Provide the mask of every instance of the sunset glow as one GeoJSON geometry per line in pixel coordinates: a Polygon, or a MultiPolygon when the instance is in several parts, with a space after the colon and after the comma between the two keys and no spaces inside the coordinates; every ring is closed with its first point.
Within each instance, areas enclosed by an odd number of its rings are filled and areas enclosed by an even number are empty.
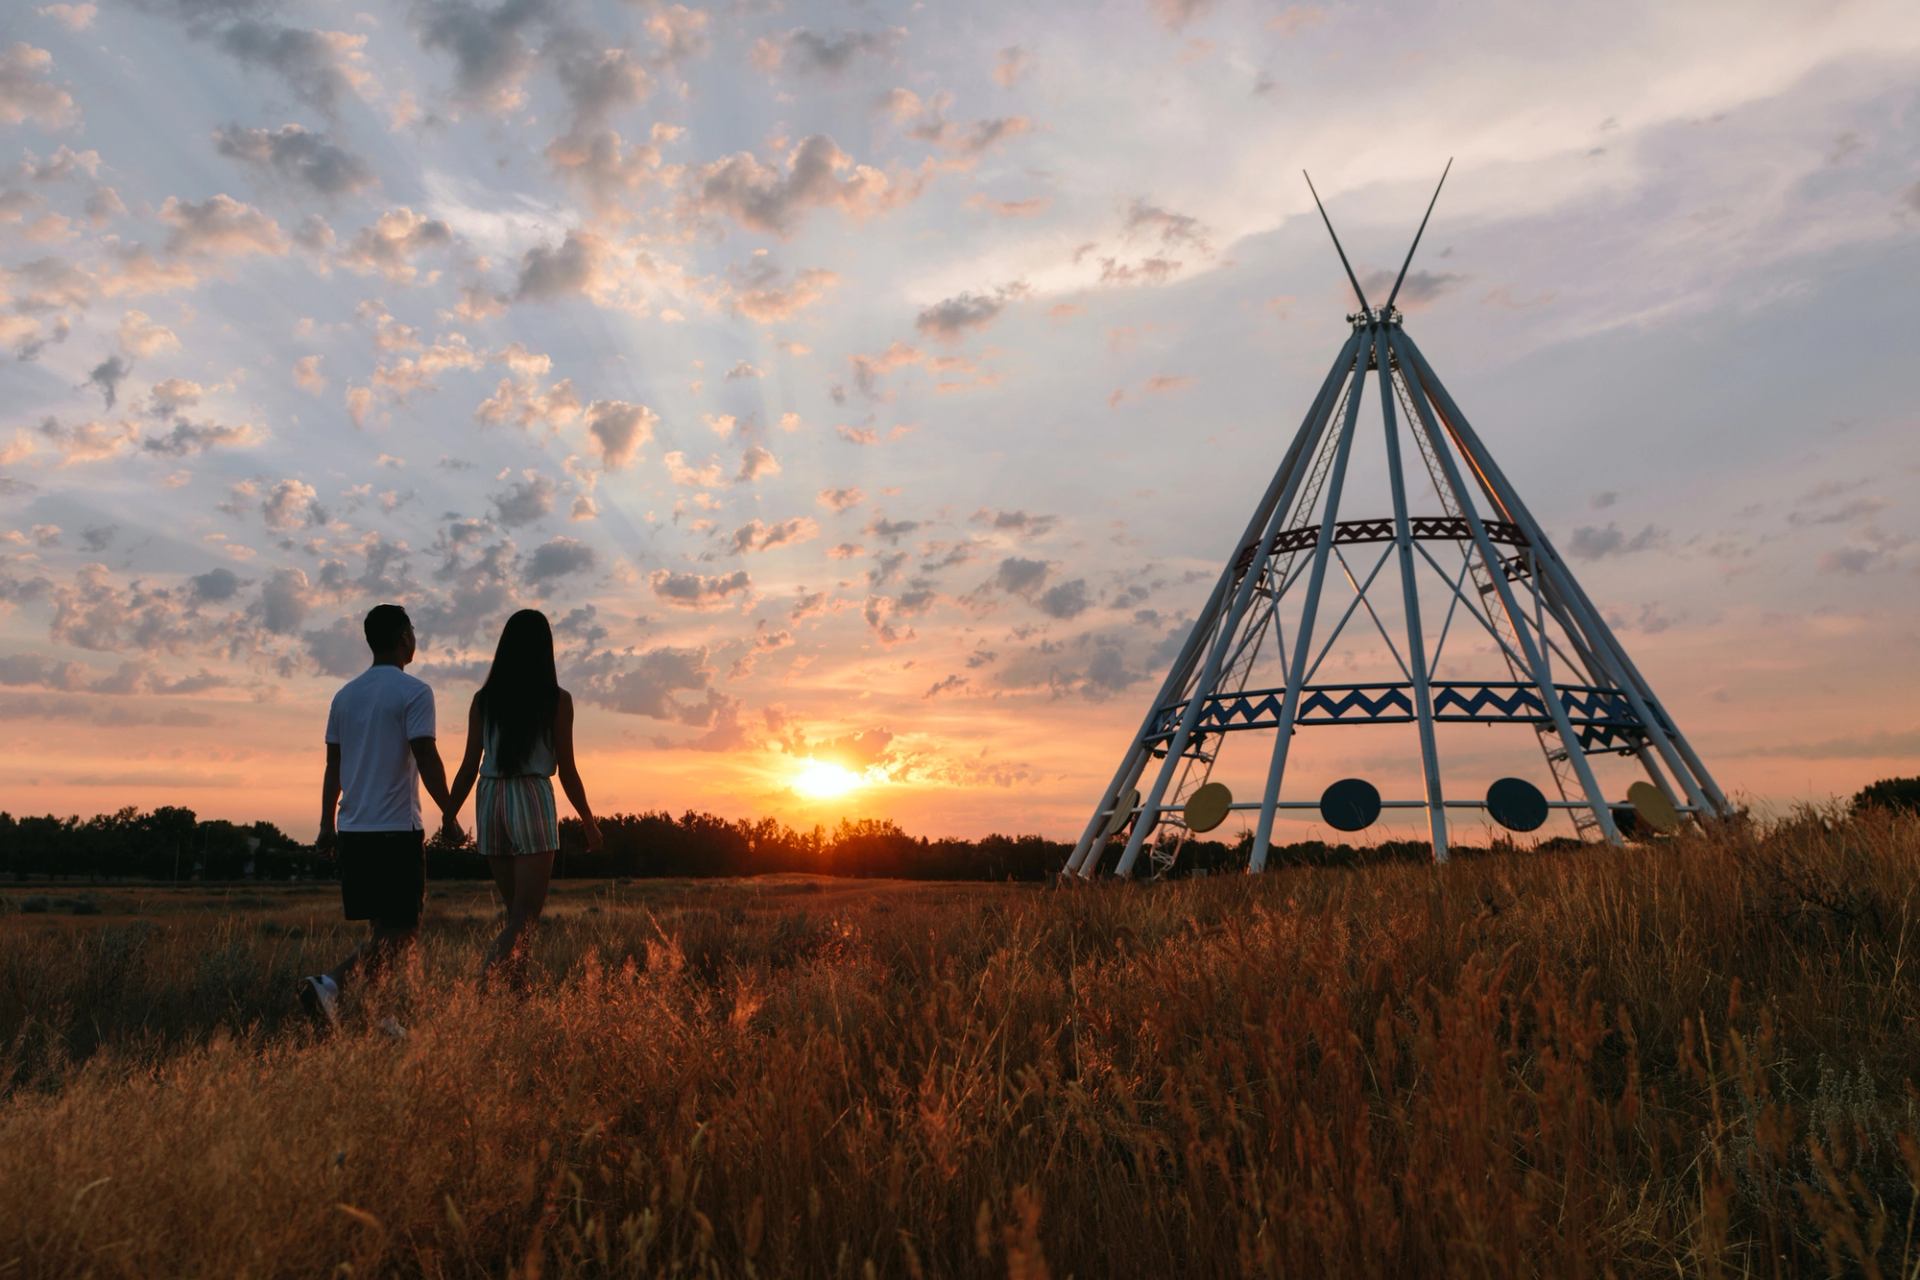
{"type": "MultiPolygon", "coordinates": [[[[1079,833],[1324,375],[1355,301],[1299,172],[1309,167],[1366,290],[1392,279],[1446,157],[1456,161],[1397,306],[1489,448],[1727,792],[1774,809],[1914,769],[1920,637],[1920,433],[1905,378],[1920,226],[1920,32],[1911,5],[1594,4],[1493,11],[1151,2],[1102,7],[739,5],[317,3],[274,10],[188,3],[18,6],[0,54],[0,654],[0,809],[67,814],[167,805],[314,834],[327,698],[367,662],[359,619],[382,600],[409,608],[450,753],[505,617],[524,605],[550,614],[594,808],[810,817],[825,797],[924,834],[1079,833]],[[1390,73],[1353,93],[1357,49],[1390,73]]],[[[1347,775],[1418,795],[1421,765],[1410,733],[1334,730],[1287,767],[1300,796],[1347,775]]],[[[1544,767],[1530,733],[1511,764],[1477,728],[1442,743],[1470,795],[1511,769],[1544,767]]],[[[1386,493],[1377,430],[1350,488],[1386,493]]],[[[1316,816],[1288,811],[1283,839],[1314,834],[1316,816]]],[[[1322,679],[1367,680],[1335,652],[1322,679]]]]}
{"type": "Polygon", "coordinates": [[[840,765],[828,761],[808,760],[801,763],[793,775],[792,786],[802,796],[811,799],[829,799],[844,796],[860,787],[864,781],[860,775],[840,765]]]}

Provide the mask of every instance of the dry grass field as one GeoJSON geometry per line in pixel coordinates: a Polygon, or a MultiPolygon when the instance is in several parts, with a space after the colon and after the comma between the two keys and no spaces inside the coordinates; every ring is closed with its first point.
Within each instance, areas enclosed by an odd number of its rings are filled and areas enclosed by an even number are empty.
{"type": "Polygon", "coordinates": [[[471,979],[495,909],[478,884],[436,890],[417,971],[354,1003],[343,1034],[317,1042],[291,1013],[292,980],[335,956],[352,936],[325,890],[6,889],[0,927],[0,1275],[847,1275],[1920,1275],[1920,999],[1916,999],[1920,823],[1805,818],[1765,831],[1738,830],[1647,848],[1203,880],[1061,889],[793,879],[562,885],[540,941],[532,993],[481,996],[471,979]],[[389,1015],[411,1028],[403,1039],[375,1029],[389,1015]]]}

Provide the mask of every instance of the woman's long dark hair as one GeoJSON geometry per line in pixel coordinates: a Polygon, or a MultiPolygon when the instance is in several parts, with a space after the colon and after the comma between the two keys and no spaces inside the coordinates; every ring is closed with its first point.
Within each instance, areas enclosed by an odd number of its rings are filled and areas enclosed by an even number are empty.
{"type": "Polygon", "coordinates": [[[558,687],[552,634],[548,618],[539,610],[525,609],[512,614],[504,626],[491,667],[479,697],[481,716],[493,739],[498,769],[509,774],[523,768],[537,740],[550,731],[557,703],[558,687]]]}

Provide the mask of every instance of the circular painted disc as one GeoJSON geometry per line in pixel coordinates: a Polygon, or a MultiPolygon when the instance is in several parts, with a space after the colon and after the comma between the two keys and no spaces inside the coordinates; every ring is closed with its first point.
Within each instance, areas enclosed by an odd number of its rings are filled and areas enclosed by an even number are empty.
{"type": "Polygon", "coordinates": [[[1657,831],[1671,832],[1680,826],[1680,816],[1672,803],[1661,790],[1649,782],[1641,781],[1633,784],[1628,788],[1627,797],[1635,812],[1657,831]]]}
{"type": "Polygon", "coordinates": [[[1188,828],[1195,832],[1206,832],[1217,828],[1227,818],[1232,802],[1231,790],[1222,783],[1209,782],[1197,789],[1188,800],[1184,809],[1184,815],[1188,828]]]}
{"type": "Polygon", "coordinates": [[[1506,777],[1495,781],[1488,789],[1486,799],[1489,815],[1502,826],[1518,832],[1531,832],[1544,825],[1549,812],[1548,803],[1542,792],[1532,784],[1520,778],[1506,777]]]}
{"type": "Polygon", "coordinates": [[[1377,789],[1364,779],[1348,778],[1333,783],[1322,794],[1319,810],[1327,824],[1337,830],[1352,832],[1364,829],[1376,821],[1381,811],[1381,798],[1377,789]]]}
{"type": "Polygon", "coordinates": [[[1103,832],[1103,838],[1111,838],[1119,832],[1132,817],[1135,810],[1139,807],[1141,796],[1137,788],[1130,790],[1121,803],[1117,804],[1113,812],[1108,819],[1103,832]]]}

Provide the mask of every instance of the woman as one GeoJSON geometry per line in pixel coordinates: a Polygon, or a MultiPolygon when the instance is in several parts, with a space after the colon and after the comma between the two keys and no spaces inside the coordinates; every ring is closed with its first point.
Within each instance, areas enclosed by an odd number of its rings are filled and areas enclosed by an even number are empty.
{"type": "Polygon", "coordinates": [[[486,858],[507,911],[506,924],[486,954],[484,976],[504,966],[517,986],[522,980],[528,934],[542,911],[559,842],[552,779],[555,772],[584,827],[587,849],[598,850],[602,836],[591,812],[574,759],[572,698],[558,686],[551,629],[545,614],[531,609],[515,612],[504,626],[488,676],[470,706],[466,750],[449,796],[448,821],[452,822],[478,779],[473,829],[479,853],[486,858]]]}

